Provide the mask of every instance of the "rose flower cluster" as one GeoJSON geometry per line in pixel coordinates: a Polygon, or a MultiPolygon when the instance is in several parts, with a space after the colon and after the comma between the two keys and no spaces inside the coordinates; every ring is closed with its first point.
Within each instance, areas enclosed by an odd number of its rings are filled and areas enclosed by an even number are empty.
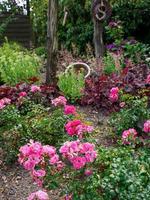
{"type": "Polygon", "coordinates": [[[31,140],[30,143],[27,144],[23,146],[19,149],[19,153],[20,152],[18,161],[26,170],[30,171],[33,179],[39,186],[41,186],[43,182],[43,178],[46,174],[45,167],[46,164],[47,166],[46,160],[48,160],[49,164],[49,165],[54,166],[59,170],[60,170],[63,168],[64,164],[60,161],[59,162],[59,157],[56,152],[56,149],[53,147],[48,145],[42,146],[43,145],[39,142],[35,142],[31,140]],[[38,166],[38,170],[36,169],[38,166]]]}
{"type": "Polygon", "coordinates": [[[84,134],[85,133],[89,133],[93,132],[94,129],[93,126],[86,125],[84,124],[79,120],[72,120],[74,121],[69,121],[65,126],[65,128],[69,136],[76,136],[80,138],[81,140],[84,134]]]}
{"type": "Polygon", "coordinates": [[[77,170],[83,168],[87,163],[91,163],[96,159],[97,155],[96,151],[95,150],[95,145],[87,142],[85,143],[80,142],[82,141],[76,140],[78,141],[74,141],[68,142],[70,141],[65,142],[63,146],[59,150],[63,157],[64,158],[70,161],[70,162],[73,166],[73,168],[77,170]]]}

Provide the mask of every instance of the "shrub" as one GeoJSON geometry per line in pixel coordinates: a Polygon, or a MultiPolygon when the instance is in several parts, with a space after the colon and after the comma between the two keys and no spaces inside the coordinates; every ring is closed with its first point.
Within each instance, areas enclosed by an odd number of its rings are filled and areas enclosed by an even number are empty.
{"type": "Polygon", "coordinates": [[[111,118],[110,120],[111,124],[114,128],[114,132],[119,135],[121,135],[124,130],[126,130],[130,128],[134,128],[140,133],[142,133],[143,125],[143,124],[145,120],[150,118],[150,113],[149,109],[147,109],[148,104],[147,97],[143,97],[143,98],[137,96],[125,95],[122,98],[123,102],[125,102],[125,105],[118,113],[114,113],[111,118]]]}
{"type": "Polygon", "coordinates": [[[74,102],[79,99],[80,99],[83,94],[82,92],[84,88],[84,76],[82,72],[79,72],[77,73],[73,70],[68,71],[70,72],[60,74],[59,77],[58,85],[59,89],[63,92],[64,96],[70,100],[72,101],[70,102],[74,102]]]}
{"type": "Polygon", "coordinates": [[[64,141],[65,136],[67,136],[67,134],[65,134],[64,128],[64,124],[65,124],[68,118],[64,116],[62,110],[58,109],[54,110],[51,115],[48,110],[41,105],[39,104],[34,104],[33,102],[29,101],[25,101],[17,108],[16,106],[10,105],[1,110],[0,111],[0,115],[2,116],[0,120],[0,138],[2,149],[4,150],[5,160],[8,164],[16,160],[16,157],[18,153],[18,150],[20,146],[25,144],[26,143],[31,139],[40,141],[44,144],[49,144],[53,145],[58,146],[64,141]]]}
{"type": "Polygon", "coordinates": [[[90,199],[99,200],[112,200],[117,199],[121,200],[126,199],[128,200],[133,199],[138,200],[142,199],[147,200],[150,198],[149,188],[150,190],[149,173],[149,166],[150,162],[149,155],[150,152],[149,149],[140,149],[136,150],[128,148],[121,147],[113,148],[114,147],[108,148],[100,147],[98,151],[98,156],[95,163],[93,165],[93,174],[87,177],[85,176],[78,180],[76,176],[71,180],[68,179],[68,183],[70,191],[73,195],[73,199],[78,200],[92,200],[90,199]]]}
{"type": "Polygon", "coordinates": [[[40,62],[39,58],[35,55],[30,53],[30,52],[22,48],[18,45],[14,43],[11,44],[7,42],[3,44],[3,45],[0,49],[0,76],[2,80],[6,83],[10,85],[14,85],[18,83],[23,81],[27,82],[29,78],[36,77],[34,76],[39,76],[39,72],[40,62]]]}
{"type": "Polygon", "coordinates": [[[148,192],[150,188],[149,175],[149,168],[150,160],[148,156],[150,152],[149,153],[149,149],[142,149],[136,150],[138,151],[128,148],[114,148],[106,149],[102,148],[99,152],[99,156],[97,160],[97,163],[99,167],[100,178],[99,185],[101,189],[103,198],[104,200],[111,199],[121,199],[119,200],[128,199],[137,199],[135,200],[143,199],[148,200],[150,197],[150,193],[148,192]]]}

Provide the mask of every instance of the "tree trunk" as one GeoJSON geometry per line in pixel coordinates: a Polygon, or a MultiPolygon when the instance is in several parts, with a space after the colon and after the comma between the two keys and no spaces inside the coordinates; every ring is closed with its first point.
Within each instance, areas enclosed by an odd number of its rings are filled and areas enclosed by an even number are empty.
{"type": "Polygon", "coordinates": [[[57,31],[57,26],[58,8],[58,0],[49,0],[48,8],[48,12],[47,29],[47,54],[48,52],[47,59],[46,77],[46,84],[52,84],[56,83],[56,77],[57,55],[58,46],[57,31]]]}
{"type": "Polygon", "coordinates": [[[103,35],[103,23],[98,21],[99,20],[93,19],[94,23],[94,41],[95,53],[97,64],[100,70],[102,70],[102,58],[104,54],[104,50],[103,35]]]}

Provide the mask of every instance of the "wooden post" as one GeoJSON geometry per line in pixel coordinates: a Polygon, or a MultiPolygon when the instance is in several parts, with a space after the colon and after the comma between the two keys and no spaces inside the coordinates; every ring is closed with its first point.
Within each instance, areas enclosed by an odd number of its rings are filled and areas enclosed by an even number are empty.
{"type": "MultiPolygon", "coordinates": [[[[100,68],[102,68],[102,58],[104,54],[104,50],[103,35],[103,23],[100,22],[96,20],[94,20],[94,40],[95,54],[97,66],[100,68]]],[[[99,70],[102,71],[102,69],[99,70]]]]}
{"type": "Polygon", "coordinates": [[[27,16],[30,16],[30,4],[29,0],[26,0],[26,6],[27,12],[27,16]]]}
{"type": "Polygon", "coordinates": [[[93,0],[92,3],[92,14],[94,26],[94,38],[95,55],[97,63],[97,65],[99,68],[102,73],[103,64],[102,66],[102,58],[104,54],[104,50],[103,35],[103,24],[106,19],[111,15],[111,8],[108,1],[106,0],[93,0]]]}
{"type": "Polygon", "coordinates": [[[52,84],[56,83],[56,75],[57,57],[58,44],[57,35],[57,26],[58,8],[58,0],[49,0],[48,8],[48,12],[47,29],[47,54],[48,52],[47,59],[46,77],[46,84],[52,84]]]}

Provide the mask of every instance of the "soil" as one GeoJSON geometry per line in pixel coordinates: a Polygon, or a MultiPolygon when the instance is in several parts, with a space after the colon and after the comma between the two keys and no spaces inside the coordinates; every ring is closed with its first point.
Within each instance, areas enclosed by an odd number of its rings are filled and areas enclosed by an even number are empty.
{"type": "MultiPolygon", "coordinates": [[[[28,172],[22,169],[18,164],[14,164],[13,166],[8,167],[3,163],[1,157],[0,159],[1,163],[0,178],[1,176],[0,185],[0,200],[26,200],[30,193],[31,193],[40,189],[34,184],[33,183],[31,178],[28,172]]],[[[77,109],[84,115],[86,120],[93,123],[93,124],[95,128],[96,132],[94,136],[98,145],[110,146],[110,145],[114,144],[115,140],[112,136],[112,134],[110,138],[110,130],[108,124],[108,118],[102,114],[90,107],[78,107],[77,105],[77,109]]],[[[55,191],[49,191],[49,194],[50,200],[61,200],[63,199],[59,197],[60,191],[59,190],[55,191]]]]}

